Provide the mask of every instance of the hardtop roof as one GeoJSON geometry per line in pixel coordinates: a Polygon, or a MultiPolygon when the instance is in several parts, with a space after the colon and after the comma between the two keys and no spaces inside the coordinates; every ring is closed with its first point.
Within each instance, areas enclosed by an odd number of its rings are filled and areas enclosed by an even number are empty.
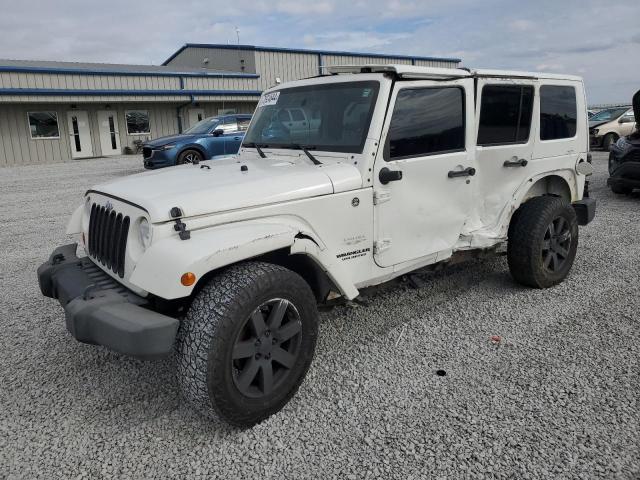
{"type": "Polygon", "coordinates": [[[327,71],[332,74],[349,73],[353,74],[362,73],[394,73],[402,78],[413,79],[448,79],[472,77],[477,78],[485,77],[490,78],[519,78],[582,81],[582,78],[578,76],[538,72],[530,72],[503,70],[485,69],[451,68],[442,68],[395,64],[369,64],[367,65],[339,65],[327,67],[327,71]]]}

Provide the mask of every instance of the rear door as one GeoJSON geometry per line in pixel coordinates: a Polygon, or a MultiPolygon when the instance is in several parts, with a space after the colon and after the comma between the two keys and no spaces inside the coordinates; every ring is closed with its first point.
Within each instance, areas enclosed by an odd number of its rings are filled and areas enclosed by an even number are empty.
{"type": "Polygon", "coordinates": [[[446,257],[457,242],[470,212],[474,177],[473,81],[468,78],[454,81],[425,81],[397,82],[392,97],[382,139],[385,152],[376,159],[374,177],[375,219],[376,238],[374,257],[378,265],[385,267],[400,264],[438,253],[446,257]]]}
{"type": "Polygon", "coordinates": [[[478,192],[476,206],[481,225],[487,227],[493,226],[497,223],[504,208],[510,204],[511,197],[530,174],[532,157],[537,133],[534,120],[535,93],[536,81],[531,79],[519,79],[479,78],[477,86],[476,112],[479,112],[477,124],[477,147],[476,151],[478,192]]]}

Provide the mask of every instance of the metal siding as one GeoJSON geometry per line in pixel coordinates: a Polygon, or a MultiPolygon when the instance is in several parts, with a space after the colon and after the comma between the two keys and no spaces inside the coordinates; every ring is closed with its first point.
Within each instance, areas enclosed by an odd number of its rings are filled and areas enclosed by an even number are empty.
{"type": "Polygon", "coordinates": [[[193,69],[202,68],[218,71],[241,72],[241,64],[240,60],[244,59],[245,70],[241,73],[256,73],[255,51],[245,50],[210,48],[187,48],[171,60],[168,64],[173,67],[184,67],[193,69]],[[209,62],[206,66],[202,63],[204,58],[208,58],[209,62]]]}

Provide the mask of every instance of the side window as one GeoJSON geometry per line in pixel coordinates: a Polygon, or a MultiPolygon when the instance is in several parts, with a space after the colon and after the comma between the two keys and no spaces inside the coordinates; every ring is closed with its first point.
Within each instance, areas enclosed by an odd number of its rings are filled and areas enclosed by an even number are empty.
{"type": "Polygon", "coordinates": [[[490,146],[520,143],[526,143],[529,138],[533,106],[534,90],[533,86],[499,85],[485,85],[482,91],[477,145],[490,146]]]}
{"type": "Polygon", "coordinates": [[[224,133],[229,133],[238,131],[238,126],[236,120],[232,118],[227,118],[229,119],[225,119],[224,123],[222,126],[224,133]]]}
{"type": "Polygon", "coordinates": [[[305,117],[301,109],[292,109],[291,112],[291,114],[293,121],[304,121],[305,119],[305,117]]]}
{"type": "Polygon", "coordinates": [[[576,100],[576,93],[575,88],[568,86],[543,85],[540,89],[540,140],[550,140],[568,138],[573,138],[576,134],[577,111],[576,100]]]}
{"type": "Polygon", "coordinates": [[[465,146],[464,101],[464,90],[457,87],[442,87],[440,88],[411,88],[403,89],[398,93],[388,133],[388,155],[384,156],[388,160],[447,152],[464,150],[465,146]]]}
{"type": "Polygon", "coordinates": [[[243,132],[247,130],[251,120],[250,118],[239,118],[238,121],[238,130],[243,132]]]}

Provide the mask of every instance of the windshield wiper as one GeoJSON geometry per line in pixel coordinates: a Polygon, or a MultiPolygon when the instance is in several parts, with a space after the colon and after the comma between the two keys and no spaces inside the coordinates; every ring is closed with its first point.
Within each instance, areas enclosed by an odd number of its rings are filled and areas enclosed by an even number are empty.
{"type": "Polygon", "coordinates": [[[315,165],[322,165],[322,162],[321,162],[314,157],[308,150],[317,148],[315,146],[293,145],[292,148],[302,150],[307,156],[314,164],[315,165]]]}
{"type": "Polygon", "coordinates": [[[255,148],[260,156],[262,158],[266,158],[266,156],[262,150],[260,146],[265,147],[265,148],[269,146],[265,144],[262,145],[254,143],[244,143],[243,146],[249,148],[255,148]]]}

